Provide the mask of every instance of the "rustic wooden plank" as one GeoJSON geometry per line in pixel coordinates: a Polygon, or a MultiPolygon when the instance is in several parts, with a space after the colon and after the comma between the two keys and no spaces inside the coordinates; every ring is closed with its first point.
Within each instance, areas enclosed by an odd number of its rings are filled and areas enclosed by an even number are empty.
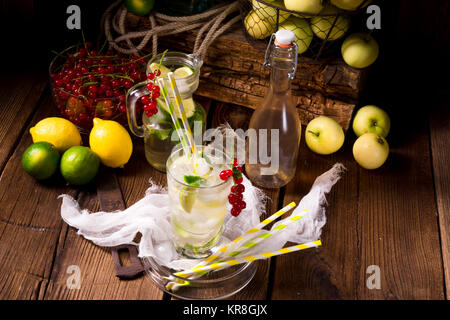
{"type": "Polygon", "coordinates": [[[359,180],[358,227],[360,231],[361,267],[359,277],[358,298],[365,299],[444,299],[444,287],[443,270],[435,203],[430,154],[429,136],[426,122],[410,119],[414,125],[415,130],[409,133],[400,144],[392,143],[390,156],[386,164],[378,170],[372,172],[360,169],[359,180]],[[381,273],[381,290],[370,290],[364,285],[368,276],[364,273],[369,265],[379,265],[381,273]]]}
{"type": "MultiPolygon", "coordinates": [[[[223,103],[216,103],[212,120],[211,127],[216,127],[227,122],[234,130],[240,128],[247,131],[252,111],[253,110],[234,105],[230,105],[223,103]]],[[[258,269],[253,279],[244,289],[233,296],[229,299],[245,300],[254,299],[259,300],[267,298],[268,292],[270,261],[261,261],[258,265],[258,269]]],[[[261,190],[263,190],[270,200],[266,203],[266,215],[260,218],[264,219],[275,212],[278,208],[279,189],[268,189],[266,188],[261,190]]]]}
{"type": "Polygon", "coordinates": [[[13,72],[7,71],[0,76],[0,169],[1,172],[8,158],[20,137],[24,129],[28,124],[27,122],[35,108],[43,92],[47,82],[45,80],[47,76],[41,72],[13,72]]]}
{"type": "MultiPolygon", "coordinates": [[[[56,197],[60,194],[65,193],[76,195],[76,191],[66,186],[62,178],[57,176],[45,182],[39,182],[25,173],[21,165],[21,156],[25,149],[32,143],[31,136],[26,133],[22,137],[12,155],[9,159],[0,177],[0,258],[2,262],[1,267],[0,294],[2,298],[13,298],[20,299],[37,298],[41,286],[50,275],[58,240],[62,225],[62,221],[59,215],[59,208],[60,204],[56,197]]],[[[33,117],[26,131],[44,117],[56,114],[56,110],[51,101],[50,95],[47,95],[33,117]]]]}
{"type": "Polygon", "coordinates": [[[450,177],[448,167],[448,159],[450,159],[450,150],[448,142],[450,141],[450,116],[449,105],[443,94],[438,103],[439,104],[432,114],[430,121],[430,134],[433,172],[437,207],[439,219],[442,257],[444,268],[446,294],[446,298],[450,300],[450,209],[450,177]]]}
{"type": "Polygon", "coordinates": [[[272,299],[355,299],[355,274],[359,271],[358,262],[358,231],[355,222],[357,218],[358,180],[357,174],[358,170],[357,166],[351,157],[351,144],[348,140],[341,151],[329,156],[321,156],[310,151],[306,145],[303,135],[300,146],[296,177],[286,186],[283,202],[284,206],[293,201],[298,203],[302,197],[308,193],[316,177],[328,170],[337,162],[342,163],[348,170],[327,196],[328,204],[326,210],[327,222],[322,232],[323,247],[286,255],[275,258],[272,299]]]}
{"type": "Polygon", "coordinates": [[[390,157],[383,167],[375,171],[368,171],[358,167],[352,159],[351,148],[354,140],[353,136],[348,137],[343,150],[328,157],[319,156],[314,154],[302,144],[297,175],[294,181],[287,186],[284,203],[294,200],[306,192],[316,176],[326,170],[336,161],[341,161],[349,170],[328,196],[327,223],[322,233],[323,247],[303,254],[279,257],[276,262],[273,291],[273,299],[443,299],[442,266],[435,212],[427,133],[422,129],[400,145],[393,145],[390,157]],[[381,276],[381,290],[370,290],[365,284],[371,273],[365,274],[370,265],[380,266],[381,276]]]}

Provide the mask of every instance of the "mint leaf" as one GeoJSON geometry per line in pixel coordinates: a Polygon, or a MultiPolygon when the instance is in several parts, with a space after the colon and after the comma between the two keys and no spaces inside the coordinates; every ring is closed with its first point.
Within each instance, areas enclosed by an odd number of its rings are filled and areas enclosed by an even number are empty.
{"type": "Polygon", "coordinates": [[[184,181],[190,186],[198,187],[200,186],[200,182],[204,180],[204,179],[199,176],[188,175],[184,175],[184,181]]]}

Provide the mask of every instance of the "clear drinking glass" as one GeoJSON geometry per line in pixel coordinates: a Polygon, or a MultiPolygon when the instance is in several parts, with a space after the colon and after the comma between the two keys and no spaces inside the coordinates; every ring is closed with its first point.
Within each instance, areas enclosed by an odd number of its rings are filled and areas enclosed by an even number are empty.
{"type": "Polygon", "coordinates": [[[197,146],[197,156],[186,155],[179,144],[174,149],[167,161],[167,172],[169,203],[171,213],[172,237],[175,247],[179,253],[191,258],[204,258],[211,254],[211,249],[218,241],[222,233],[222,227],[232,181],[222,181],[219,177],[220,172],[230,168],[230,159],[221,151],[203,146],[197,146]]]}
{"type": "MultiPolygon", "coordinates": [[[[146,80],[131,88],[127,94],[127,108],[128,120],[130,129],[134,135],[144,138],[145,154],[147,161],[155,168],[164,172],[166,171],[166,162],[174,146],[179,143],[176,134],[173,134],[175,129],[166,105],[162,97],[157,100],[157,104],[158,111],[154,116],[149,117],[142,113],[142,125],[138,125],[137,118],[138,112],[141,106],[139,106],[141,97],[150,93],[146,88],[146,80]]],[[[194,135],[202,134],[205,129],[206,117],[206,113],[204,109],[198,102],[193,99],[193,94],[197,90],[199,83],[200,69],[203,63],[201,59],[192,55],[179,52],[166,52],[164,55],[160,54],[151,59],[147,65],[147,74],[152,72],[151,65],[157,63],[173,71],[181,67],[187,67],[192,70],[192,74],[182,78],[175,77],[175,81],[181,96],[188,122],[194,135]],[[202,129],[196,131],[194,127],[202,129]]],[[[168,90],[169,100],[174,104],[174,97],[172,91],[168,90]]],[[[167,75],[162,75],[163,79],[167,82],[167,75]]]]}

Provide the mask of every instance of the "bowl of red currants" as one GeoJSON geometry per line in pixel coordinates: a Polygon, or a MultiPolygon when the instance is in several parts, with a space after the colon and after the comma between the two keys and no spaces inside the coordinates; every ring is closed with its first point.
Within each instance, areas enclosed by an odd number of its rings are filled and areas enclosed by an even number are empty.
{"type": "Polygon", "coordinates": [[[51,88],[54,101],[63,117],[74,123],[79,128],[81,133],[88,133],[92,126],[95,117],[107,120],[114,120],[127,126],[126,94],[129,89],[139,82],[146,80],[145,67],[149,56],[140,56],[124,55],[109,49],[104,52],[91,49],[92,45],[88,43],[82,46],[72,46],[57,54],[50,64],[49,68],[51,88]]]}

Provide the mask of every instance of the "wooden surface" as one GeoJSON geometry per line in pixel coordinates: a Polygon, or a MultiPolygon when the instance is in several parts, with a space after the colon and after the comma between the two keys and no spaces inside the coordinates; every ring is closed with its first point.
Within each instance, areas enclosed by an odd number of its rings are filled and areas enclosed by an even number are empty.
{"type": "MultiPolygon", "coordinates": [[[[444,97],[432,101],[435,106],[429,120],[425,118],[412,133],[394,141],[391,146],[391,154],[386,164],[378,170],[368,171],[360,168],[352,158],[351,149],[355,137],[349,132],[343,148],[332,156],[319,156],[309,150],[302,139],[296,177],[283,189],[264,190],[271,200],[268,204],[268,211],[272,212],[291,201],[299,201],[308,191],[315,178],[337,162],[343,163],[348,170],[328,195],[327,222],[322,232],[323,247],[279,257],[261,263],[254,278],[246,288],[231,298],[236,299],[449,299],[450,274],[449,269],[450,220],[448,215],[450,206],[450,178],[447,162],[450,155],[450,129],[448,101],[444,97]],[[381,288],[371,290],[365,285],[369,275],[365,272],[370,265],[380,266],[381,288]]],[[[26,73],[7,78],[2,74],[0,93],[0,299],[171,299],[156,287],[148,276],[143,275],[133,280],[120,280],[116,277],[110,250],[98,247],[76,234],[76,230],[66,225],[60,217],[60,194],[69,194],[79,201],[81,207],[94,211],[100,210],[101,205],[113,209],[131,205],[142,198],[150,180],[162,185],[167,184],[165,175],[151,168],[145,160],[142,140],[134,139],[134,154],[124,169],[109,171],[117,182],[118,188],[97,188],[95,184],[80,188],[68,187],[58,175],[46,182],[37,182],[23,171],[20,160],[23,152],[32,140],[27,130],[44,117],[55,115],[56,109],[52,104],[44,75],[37,73],[26,73]],[[79,266],[81,274],[81,289],[69,289],[66,282],[69,278],[68,266],[79,266]],[[110,202],[100,204],[99,194],[110,202]]],[[[208,125],[212,127],[227,121],[235,128],[247,128],[252,109],[202,99],[208,113],[208,125]]]]}

